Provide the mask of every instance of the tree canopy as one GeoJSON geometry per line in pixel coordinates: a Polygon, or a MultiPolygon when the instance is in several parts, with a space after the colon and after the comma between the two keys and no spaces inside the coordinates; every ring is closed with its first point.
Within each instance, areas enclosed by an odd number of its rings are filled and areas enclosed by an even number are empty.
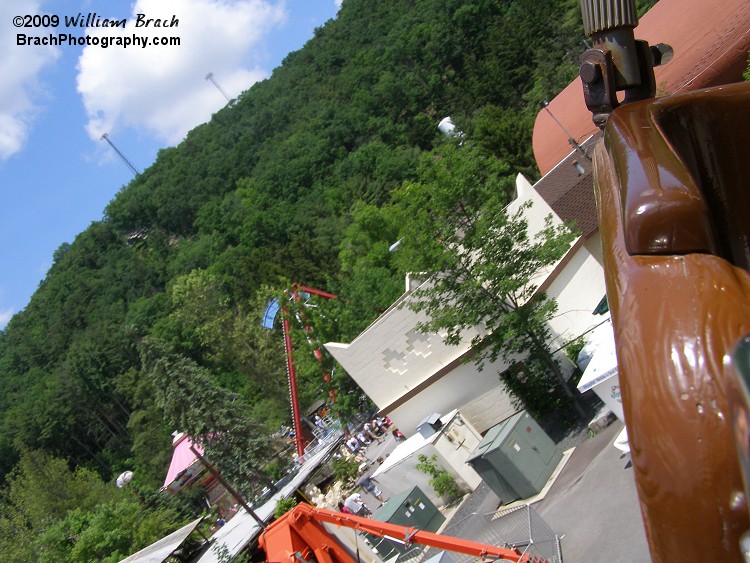
{"type": "Polygon", "coordinates": [[[402,264],[430,281],[413,292],[412,309],[427,312],[428,318],[420,327],[424,331],[446,333],[445,342],[457,345],[469,330],[479,327],[481,331],[473,337],[472,346],[479,351],[475,359],[481,364],[501,358],[507,365],[524,363],[523,374],[510,372],[504,379],[511,390],[526,401],[530,409],[543,412],[557,406],[549,401],[549,390],[557,388],[570,398],[574,396],[549,349],[551,338],[548,324],[556,310],[556,303],[539,290],[539,274],[553,267],[570,248],[577,234],[565,225],[553,225],[551,216],[547,217],[544,228],[537,234],[530,233],[527,216],[531,203],[526,201],[513,212],[508,206],[514,198],[514,179],[505,163],[470,142],[464,144],[448,143],[425,155],[416,181],[408,182],[394,194],[394,211],[400,219],[402,243],[398,250],[402,264]],[[541,393],[531,391],[541,386],[541,393]]]}
{"type": "MultiPolygon", "coordinates": [[[[423,188],[440,180],[451,154],[435,147],[443,143],[436,123],[449,114],[478,146],[482,167],[466,162],[456,164],[500,189],[491,204],[499,207],[511,188],[507,177],[521,171],[533,178],[538,175],[530,151],[531,131],[539,100],[553,97],[576,75],[583,34],[577,0],[345,0],[336,19],[320,27],[304,48],[288,55],[281,66],[189,134],[180,145],[161,150],[153,164],[125,186],[106,207],[103,217],[55,252],[51,268],[26,307],[0,333],[0,479],[6,489],[24,480],[27,452],[40,452],[39,464],[61,474],[63,466],[109,484],[120,472],[133,469],[143,494],[158,490],[167,469],[172,431],[235,435],[164,383],[169,376],[186,386],[179,392],[204,394],[225,414],[229,404],[243,405],[235,456],[248,451],[252,465],[237,470],[250,472],[262,465],[256,442],[290,417],[280,330],[262,330],[260,320],[269,297],[283,293],[292,281],[327,290],[340,298],[311,313],[319,341],[350,341],[402,292],[403,278],[398,256],[387,251],[406,224],[395,216],[390,206],[405,204],[427,219],[404,195],[445,210],[452,202],[423,188]]],[[[25,514],[11,494],[0,499],[0,538],[24,530],[16,547],[28,544],[31,553],[61,549],[94,560],[106,549],[122,554],[152,537],[135,529],[127,543],[105,535],[105,522],[126,523],[136,509],[124,500],[56,504],[53,523],[25,514]]],[[[333,373],[342,409],[357,409],[362,395],[340,368],[333,373]]],[[[320,397],[320,366],[311,361],[301,364],[302,397],[320,397]]],[[[166,511],[149,530],[175,523],[180,517],[166,511]]],[[[312,354],[301,337],[299,358],[312,354]]],[[[496,322],[497,334],[518,329],[496,322]]],[[[479,224],[475,236],[491,236],[491,228],[479,229],[479,224]]],[[[425,257],[435,250],[426,240],[425,257]]],[[[3,550],[16,548],[6,540],[3,550]]]]}

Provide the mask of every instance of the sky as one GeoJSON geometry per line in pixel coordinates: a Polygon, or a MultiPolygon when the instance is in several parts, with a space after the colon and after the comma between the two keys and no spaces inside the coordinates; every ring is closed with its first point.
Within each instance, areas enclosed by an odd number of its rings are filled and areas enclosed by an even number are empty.
{"type": "Polygon", "coordinates": [[[70,243],[93,222],[101,220],[107,203],[132,179],[134,173],[102,136],[106,136],[138,172],[151,165],[160,149],[178,144],[190,129],[206,121],[230,99],[271,74],[289,52],[300,49],[318,27],[335,17],[342,0],[0,0],[0,219],[0,331],[26,305],[51,265],[54,252],[64,243],[70,243]],[[152,42],[179,37],[179,45],[156,45],[152,42]],[[125,20],[124,27],[104,25],[125,20]],[[215,84],[205,78],[211,72],[215,84]],[[50,45],[52,35],[59,44],[50,45]]]}

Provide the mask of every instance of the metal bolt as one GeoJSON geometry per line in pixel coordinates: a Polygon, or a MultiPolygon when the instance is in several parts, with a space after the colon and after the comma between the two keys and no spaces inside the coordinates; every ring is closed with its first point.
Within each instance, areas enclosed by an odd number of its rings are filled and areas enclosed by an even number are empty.
{"type": "Polygon", "coordinates": [[[587,84],[595,84],[600,81],[602,75],[602,71],[599,65],[591,62],[587,61],[581,64],[580,69],[580,75],[583,82],[587,84]]]}

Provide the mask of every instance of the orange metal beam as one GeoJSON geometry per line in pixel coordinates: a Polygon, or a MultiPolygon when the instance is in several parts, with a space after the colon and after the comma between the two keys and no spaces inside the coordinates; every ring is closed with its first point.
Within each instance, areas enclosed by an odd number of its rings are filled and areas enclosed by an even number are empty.
{"type": "Polygon", "coordinates": [[[314,552],[319,561],[325,560],[343,562],[354,561],[349,555],[325,529],[321,523],[327,523],[351,528],[374,535],[393,538],[406,544],[418,544],[470,555],[481,558],[524,563],[540,563],[544,560],[520,553],[516,550],[433,533],[320,508],[316,508],[306,504],[300,504],[270,526],[261,536],[259,543],[266,552],[268,561],[294,563],[296,553],[303,555],[314,552]]]}

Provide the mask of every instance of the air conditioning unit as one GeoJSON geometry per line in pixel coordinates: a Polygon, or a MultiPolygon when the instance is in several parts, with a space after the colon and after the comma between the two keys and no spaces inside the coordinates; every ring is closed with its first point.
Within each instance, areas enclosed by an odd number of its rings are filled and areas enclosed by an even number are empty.
{"type": "Polygon", "coordinates": [[[437,432],[442,428],[443,424],[440,419],[441,415],[437,413],[433,413],[422,421],[417,426],[417,430],[425,439],[428,438],[437,432]]]}

